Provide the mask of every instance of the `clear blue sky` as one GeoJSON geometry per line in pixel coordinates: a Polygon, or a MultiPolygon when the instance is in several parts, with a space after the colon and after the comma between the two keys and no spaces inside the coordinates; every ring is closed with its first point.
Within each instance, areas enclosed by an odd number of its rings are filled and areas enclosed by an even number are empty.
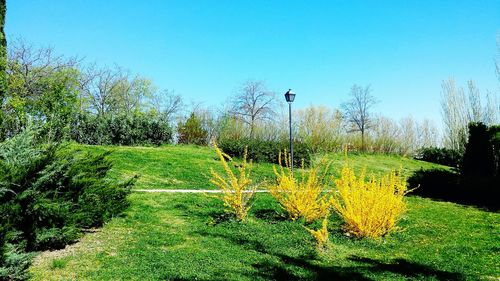
{"type": "Polygon", "coordinates": [[[494,71],[494,59],[496,55],[496,37],[500,31],[500,0],[488,1],[399,0],[395,1],[330,1],[184,0],[173,1],[81,0],[7,0],[7,17],[6,34],[11,37],[21,37],[35,44],[53,46],[60,54],[85,56],[88,61],[111,65],[115,63],[151,79],[161,88],[173,89],[187,100],[203,101],[206,106],[223,103],[239,84],[248,78],[265,80],[271,89],[281,94],[291,87],[297,94],[295,106],[302,107],[311,104],[336,107],[347,98],[351,84],[372,85],[374,94],[380,101],[375,110],[393,118],[410,115],[419,118],[429,117],[440,124],[439,101],[441,80],[453,77],[463,86],[469,78],[475,80],[482,90],[498,91],[499,87],[494,71]]]}

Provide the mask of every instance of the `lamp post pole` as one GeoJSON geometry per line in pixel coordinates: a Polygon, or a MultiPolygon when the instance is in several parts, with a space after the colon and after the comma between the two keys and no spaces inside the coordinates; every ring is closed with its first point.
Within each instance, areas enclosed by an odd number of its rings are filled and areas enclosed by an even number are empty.
{"type": "Polygon", "coordinates": [[[294,165],[293,160],[293,141],[292,122],[292,114],[291,105],[295,98],[295,93],[292,92],[290,88],[285,94],[285,98],[289,105],[289,126],[290,146],[290,166],[292,174],[293,174],[294,165]]]}
{"type": "Polygon", "coordinates": [[[289,126],[290,144],[290,162],[292,174],[293,174],[294,164],[293,159],[293,141],[292,124],[292,117],[291,102],[289,102],[289,126]]]}

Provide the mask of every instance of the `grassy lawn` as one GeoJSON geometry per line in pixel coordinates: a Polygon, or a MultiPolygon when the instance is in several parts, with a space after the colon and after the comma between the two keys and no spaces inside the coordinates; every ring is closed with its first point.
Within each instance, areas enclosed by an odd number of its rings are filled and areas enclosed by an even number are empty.
{"type": "MultiPolygon", "coordinates": [[[[110,157],[114,164],[114,167],[111,172],[111,177],[123,179],[131,177],[136,174],[140,176],[135,186],[136,189],[216,189],[209,182],[211,168],[222,173],[215,151],[204,147],[186,145],[182,146],[142,147],[127,147],[79,146],[85,149],[99,151],[111,150],[113,152],[110,157]]],[[[273,176],[272,165],[267,163],[257,164],[254,165],[255,182],[260,182],[268,180],[273,176]]]]}
{"type": "MultiPolygon", "coordinates": [[[[140,176],[135,188],[140,189],[216,189],[208,182],[211,168],[222,173],[215,151],[206,147],[190,146],[135,147],[127,147],[79,146],[84,149],[98,151],[112,150],[113,152],[110,157],[115,165],[112,171],[112,177],[122,179],[130,177],[136,174],[140,176]]],[[[355,169],[359,170],[366,167],[368,173],[379,174],[402,168],[405,175],[409,175],[414,171],[422,168],[427,169],[441,167],[446,167],[398,156],[370,154],[354,154],[347,157],[355,169]]],[[[271,163],[253,163],[253,179],[257,182],[272,183],[274,176],[271,163]]],[[[345,160],[345,156],[340,153],[327,155],[326,159],[332,162],[332,173],[337,176],[345,160]]],[[[265,189],[265,184],[261,187],[265,189]]]]}
{"type": "MultiPolygon", "coordinates": [[[[88,234],[78,243],[59,251],[40,253],[30,270],[35,280],[385,280],[479,280],[496,280],[500,277],[499,256],[500,214],[454,204],[413,197],[408,198],[409,210],[400,223],[401,230],[379,240],[358,240],[347,237],[340,230],[340,220],[332,214],[330,227],[331,243],[326,251],[317,252],[313,239],[299,222],[288,221],[280,208],[269,194],[257,194],[248,223],[235,222],[224,216],[222,203],[212,196],[201,194],[155,194],[134,193],[130,196],[131,206],[123,217],[114,219],[97,232],[88,234]]],[[[113,157],[116,177],[131,175],[136,172],[142,175],[137,188],[211,188],[205,183],[209,168],[217,165],[214,153],[206,148],[169,146],[160,148],[117,148],[113,157]]],[[[358,168],[366,165],[368,170],[376,173],[402,166],[406,171],[435,166],[425,163],[391,156],[353,155],[350,159],[358,168]]],[[[263,179],[272,175],[269,164],[256,165],[256,175],[263,179]]],[[[338,162],[343,156],[333,155],[332,159],[338,162]]],[[[103,149],[101,146],[85,149],[103,149]]]]}

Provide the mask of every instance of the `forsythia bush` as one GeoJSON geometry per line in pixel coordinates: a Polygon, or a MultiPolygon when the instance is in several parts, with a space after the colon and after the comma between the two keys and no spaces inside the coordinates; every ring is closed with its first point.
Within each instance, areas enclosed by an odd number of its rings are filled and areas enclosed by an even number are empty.
{"type": "Polygon", "coordinates": [[[295,177],[290,168],[290,161],[285,150],[285,159],[286,167],[281,166],[281,152],[279,158],[280,167],[279,171],[274,167],[272,167],[277,178],[277,184],[270,187],[270,192],[278,201],[281,205],[288,213],[292,220],[300,218],[304,218],[308,223],[320,218],[325,217],[329,211],[331,206],[331,192],[327,191],[328,184],[325,177],[329,167],[329,163],[322,172],[321,169],[324,163],[323,161],[313,167],[306,172],[303,168],[299,180],[295,177]]]}
{"type": "Polygon", "coordinates": [[[232,159],[219,148],[214,142],[214,146],[226,174],[226,176],[223,176],[211,169],[212,179],[209,181],[221,189],[223,193],[223,198],[224,204],[232,214],[233,213],[238,220],[245,220],[250,207],[249,203],[255,193],[255,187],[251,187],[252,180],[249,178],[250,174],[251,164],[247,165],[247,155],[246,148],[241,165],[238,168],[239,176],[237,177],[233,172],[224,158],[232,159]]]}
{"type": "Polygon", "coordinates": [[[321,249],[325,247],[327,242],[328,242],[329,236],[327,228],[328,222],[328,215],[330,214],[326,214],[322,222],[322,226],[319,230],[315,230],[307,228],[306,228],[310,234],[314,237],[318,244],[318,247],[321,249]]]}
{"type": "Polygon", "coordinates": [[[365,171],[362,171],[358,178],[350,166],[347,163],[342,170],[340,179],[334,180],[338,191],[333,202],[334,207],[345,222],[345,229],[350,233],[357,237],[367,237],[374,238],[382,236],[388,233],[394,228],[397,221],[406,209],[406,204],[404,200],[404,195],[408,192],[406,182],[401,177],[399,173],[393,172],[378,179],[373,176],[366,182],[365,171]]]}

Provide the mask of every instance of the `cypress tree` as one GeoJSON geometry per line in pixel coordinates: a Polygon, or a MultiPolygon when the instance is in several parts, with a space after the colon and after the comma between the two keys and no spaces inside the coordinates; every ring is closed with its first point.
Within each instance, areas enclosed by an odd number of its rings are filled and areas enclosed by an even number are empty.
{"type": "MultiPolygon", "coordinates": [[[[6,46],[7,44],[4,29],[6,9],[6,0],[0,0],[0,141],[4,140],[3,131],[3,107],[4,99],[6,95],[6,90],[7,78],[6,74],[7,56],[6,46]]],[[[0,223],[0,266],[2,266],[4,262],[4,240],[6,231],[5,229],[4,222],[3,219],[0,223]]]]}
{"type": "Polygon", "coordinates": [[[3,110],[4,99],[6,98],[7,86],[7,76],[6,72],[7,64],[7,42],[4,29],[6,12],[6,0],[0,0],[0,141],[4,139],[3,120],[4,117],[3,110]]]}

